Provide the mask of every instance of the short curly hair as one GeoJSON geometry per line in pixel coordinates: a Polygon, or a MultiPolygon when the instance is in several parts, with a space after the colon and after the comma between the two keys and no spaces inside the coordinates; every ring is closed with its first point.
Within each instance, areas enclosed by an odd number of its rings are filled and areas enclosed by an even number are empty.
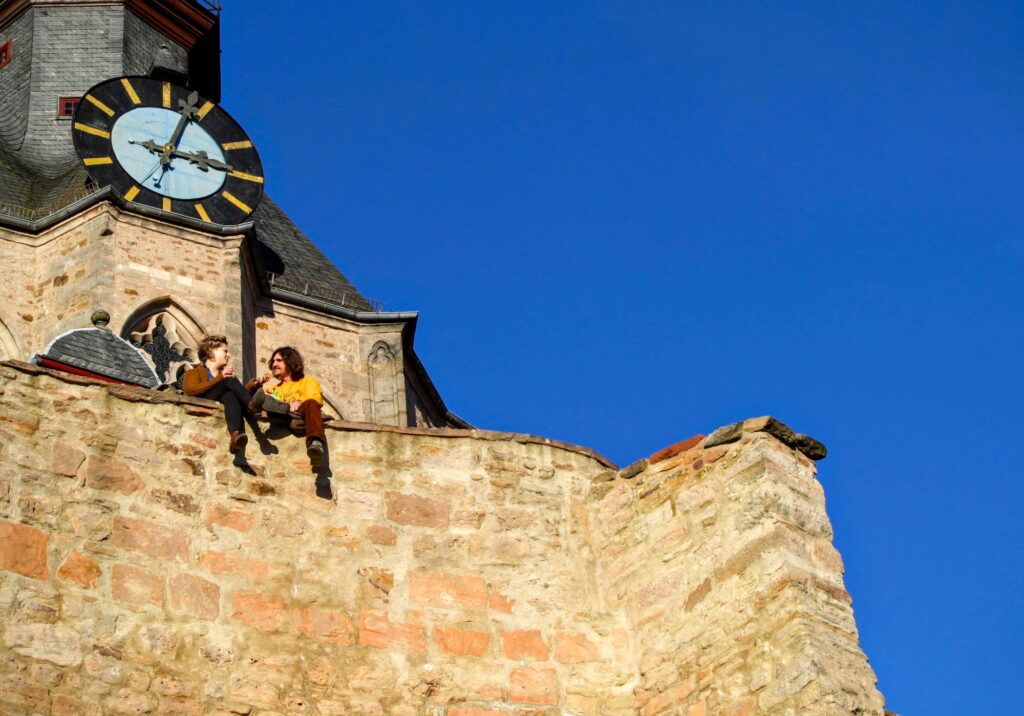
{"type": "Polygon", "coordinates": [[[198,349],[198,357],[201,362],[205,361],[210,358],[214,349],[221,345],[227,346],[228,342],[225,336],[221,335],[207,335],[201,339],[198,349]]]}
{"type": "Polygon", "coordinates": [[[275,349],[268,361],[268,367],[272,362],[274,357],[280,355],[288,369],[292,380],[301,380],[304,376],[304,361],[299,351],[289,346],[283,346],[275,349]]]}

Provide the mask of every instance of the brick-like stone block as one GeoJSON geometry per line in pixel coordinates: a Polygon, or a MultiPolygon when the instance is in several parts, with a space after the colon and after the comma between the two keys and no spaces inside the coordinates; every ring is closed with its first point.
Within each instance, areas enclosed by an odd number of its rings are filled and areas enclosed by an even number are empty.
{"type": "Polygon", "coordinates": [[[518,668],[511,671],[509,679],[509,698],[512,702],[557,706],[559,690],[557,676],[555,669],[518,668]]]}
{"type": "Polygon", "coordinates": [[[486,653],[490,640],[490,636],[487,632],[472,630],[466,630],[454,628],[445,629],[435,626],[434,633],[434,639],[444,652],[459,656],[466,656],[481,657],[486,653]]]}
{"type": "Polygon", "coordinates": [[[598,649],[583,633],[572,633],[558,631],[555,635],[554,659],[560,663],[571,664],[591,662],[598,659],[598,649]]]}
{"type": "Polygon", "coordinates": [[[391,528],[384,526],[375,525],[367,527],[366,533],[372,543],[384,546],[394,546],[397,542],[397,535],[391,528]]]}
{"type": "Polygon", "coordinates": [[[161,559],[177,559],[184,560],[187,556],[189,543],[187,535],[183,532],[145,521],[115,516],[112,542],[115,546],[139,552],[161,559]]]}
{"type": "Polygon", "coordinates": [[[50,578],[47,557],[48,534],[36,528],[11,522],[0,520],[0,568],[35,579],[44,580],[50,578]]]}
{"type": "Polygon", "coordinates": [[[353,622],[346,613],[338,611],[331,611],[312,607],[298,611],[297,629],[300,634],[309,638],[320,639],[346,646],[354,645],[355,629],[353,622]]]}
{"type": "Polygon", "coordinates": [[[218,503],[211,506],[207,511],[205,521],[208,526],[217,525],[224,526],[242,532],[247,532],[251,530],[254,520],[254,516],[250,512],[240,509],[235,509],[223,504],[218,503]]]}
{"type": "Polygon", "coordinates": [[[84,556],[76,550],[70,553],[57,572],[58,577],[72,582],[84,588],[94,588],[98,579],[102,575],[102,570],[96,562],[84,556]]]}
{"type": "Polygon", "coordinates": [[[661,712],[667,707],[671,705],[677,704],[687,698],[694,690],[696,686],[696,677],[692,677],[671,686],[650,699],[644,707],[644,716],[653,716],[661,712]]]}
{"type": "Polygon", "coordinates": [[[112,595],[115,600],[128,602],[136,604],[161,606],[163,602],[163,581],[159,575],[145,569],[129,565],[114,564],[111,571],[111,589],[112,595]]]}
{"type": "Polygon", "coordinates": [[[283,602],[276,596],[254,591],[241,591],[236,594],[233,601],[233,609],[232,618],[243,622],[265,631],[275,631],[280,628],[285,616],[285,610],[283,602]]]}
{"type": "Polygon", "coordinates": [[[697,445],[704,439],[705,435],[699,434],[690,438],[667,447],[655,453],[649,457],[649,464],[652,465],[680,454],[697,445]]]}
{"type": "Polygon", "coordinates": [[[422,654],[426,653],[427,648],[422,625],[415,622],[403,623],[391,621],[385,613],[372,610],[362,610],[360,613],[359,646],[370,646],[383,649],[394,649],[416,654],[422,654]]]}
{"type": "Polygon", "coordinates": [[[62,667],[74,666],[80,664],[83,658],[82,639],[80,634],[70,626],[60,623],[8,623],[4,635],[4,644],[17,653],[28,658],[47,661],[62,667]]]}
{"type": "Polygon", "coordinates": [[[442,529],[448,527],[450,507],[447,503],[437,500],[420,496],[389,491],[384,494],[387,505],[387,518],[399,524],[442,529]]]}
{"type": "Polygon", "coordinates": [[[71,477],[75,476],[78,470],[85,460],[86,456],[84,452],[66,443],[58,442],[54,444],[51,457],[51,469],[56,473],[60,475],[71,477]]]}
{"type": "Polygon", "coordinates": [[[86,463],[85,474],[85,483],[87,487],[100,490],[118,492],[124,495],[130,495],[143,487],[143,480],[125,463],[118,461],[91,456],[86,463]]]}
{"type": "Polygon", "coordinates": [[[450,609],[459,607],[473,610],[486,610],[488,603],[488,594],[486,582],[482,577],[444,573],[435,573],[415,571],[409,573],[409,594],[413,604],[450,609]]]}
{"type": "Polygon", "coordinates": [[[238,557],[221,552],[209,551],[200,555],[200,561],[204,568],[214,574],[229,574],[242,573],[247,574],[256,582],[282,574],[288,570],[286,566],[264,561],[238,557]]]}
{"type": "Polygon", "coordinates": [[[16,674],[7,674],[0,677],[0,698],[4,702],[22,707],[25,711],[18,710],[22,713],[50,712],[49,704],[50,700],[48,690],[44,687],[33,683],[16,674]]]}
{"type": "Polygon", "coordinates": [[[508,712],[495,710],[483,709],[475,707],[456,707],[448,709],[447,716],[508,716],[508,712]]]}
{"type": "Polygon", "coordinates": [[[173,609],[197,618],[211,621],[217,619],[220,613],[220,587],[214,583],[195,575],[187,574],[181,574],[172,578],[169,583],[169,590],[171,605],[173,609]]]}
{"type": "Polygon", "coordinates": [[[539,630],[513,630],[501,632],[503,652],[508,659],[516,660],[541,661],[548,660],[548,649],[539,630]]]}

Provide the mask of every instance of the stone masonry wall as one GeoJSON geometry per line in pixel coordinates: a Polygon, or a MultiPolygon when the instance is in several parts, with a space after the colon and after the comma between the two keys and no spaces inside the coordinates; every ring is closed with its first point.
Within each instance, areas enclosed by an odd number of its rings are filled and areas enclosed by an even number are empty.
{"type": "Polygon", "coordinates": [[[810,461],[756,425],[717,449],[699,442],[622,471],[588,450],[529,436],[462,430],[396,429],[342,422],[329,429],[329,469],[311,474],[299,439],[274,433],[250,443],[246,461],[232,461],[218,404],[77,378],[11,362],[0,365],[0,623],[0,712],[16,714],[423,714],[457,716],[581,714],[881,714],[881,701],[857,641],[810,461]]]}

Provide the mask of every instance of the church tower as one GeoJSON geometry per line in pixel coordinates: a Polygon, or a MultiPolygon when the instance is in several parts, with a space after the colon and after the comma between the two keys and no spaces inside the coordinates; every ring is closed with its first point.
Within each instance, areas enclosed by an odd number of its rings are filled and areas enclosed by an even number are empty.
{"type": "Polygon", "coordinates": [[[274,347],[287,344],[302,349],[310,372],[320,378],[330,410],[346,420],[400,426],[467,427],[466,423],[448,411],[413,349],[416,312],[390,312],[363,296],[263,191],[264,177],[258,155],[260,137],[250,137],[220,106],[219,1],[205,0],[0,0],[0,269],[7,278],[0,310],[0,358],[28,359],[68,331],[86,327],[94,310],[109,311],[111,330],[144,350],[163,384],[174,385],[195,357],[199,340],[205,332],[226,334],[247,378],[257,373],[274,347]]]}

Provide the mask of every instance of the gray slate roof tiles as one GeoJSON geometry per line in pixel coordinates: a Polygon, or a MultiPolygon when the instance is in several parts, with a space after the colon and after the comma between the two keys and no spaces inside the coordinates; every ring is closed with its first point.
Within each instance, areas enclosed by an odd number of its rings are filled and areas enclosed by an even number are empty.
{"type": "Polygon", "coordinates": [[[158,377],[138,349],[108,330],[97,328],[83,328],[71,331],[58,337],[38,358],[46,358],[123,382],[153,388],[160,384],[158,377]]]}

